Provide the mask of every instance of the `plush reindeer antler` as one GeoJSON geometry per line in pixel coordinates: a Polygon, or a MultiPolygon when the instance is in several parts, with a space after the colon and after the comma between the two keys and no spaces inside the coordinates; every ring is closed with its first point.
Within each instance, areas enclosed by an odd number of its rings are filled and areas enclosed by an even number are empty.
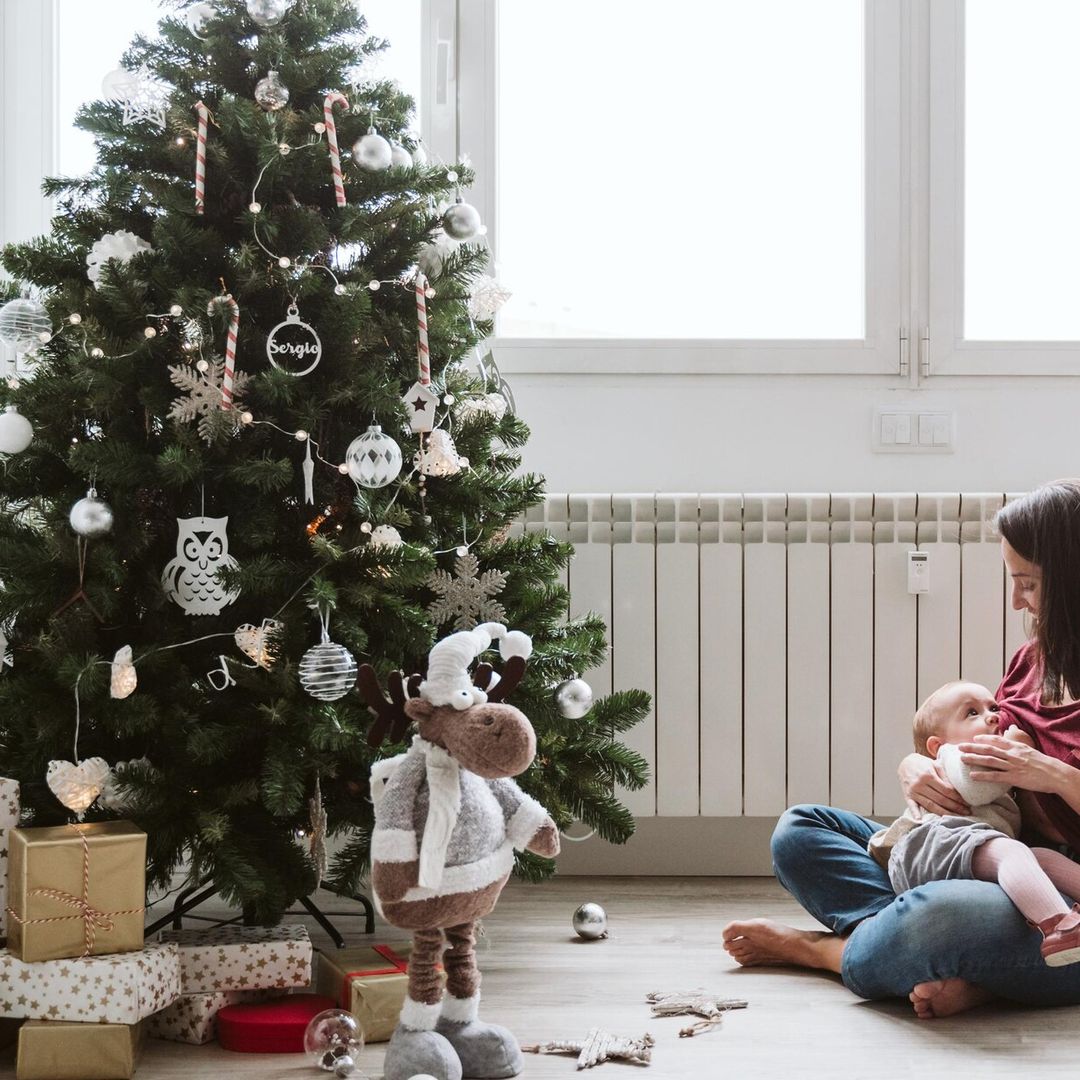
{"type": "MultiPolygon", "coordinates": [[[[389,701],[384,696],[377,674],[371,665],[364,664],[359,667],[357,683],[361,695],[376,718],[369,731],[367,740],[370,747],[378,747],[388,735],[393,742],[399,741],[403,736],[410,722],[404,710],[406,696],[402,671],[393,671],[388,678],[389,701]]],[[[420,681],[420,675],[409,676],[408,684],[410,692],[414,692],[420,681]]]]}
{"type": "MultiPolygon", "coordinates": [[[[518,656],[512,656],[506,662],[500,679],[496,685],[487,691],[488,701],[495,703],[504,701],[509,694],[516,688],[523,678],[526,668],[526,661],[524,657],[518,656]]],[[[490,665],[481,665],[481,667],[488,667],[490,672],[490,665]]]]}

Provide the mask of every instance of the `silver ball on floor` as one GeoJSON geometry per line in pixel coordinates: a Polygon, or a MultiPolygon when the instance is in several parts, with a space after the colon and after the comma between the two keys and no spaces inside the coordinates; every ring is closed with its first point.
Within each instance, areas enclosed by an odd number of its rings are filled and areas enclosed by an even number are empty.
{"type": "Polygon", "coordinates": [[[578,907],[573,915],[572,922],[573,927],[578,936],[587,940],[595,940],[607,938],[607,918],[605,910],[596,903],[588,902],[578,907]]]}

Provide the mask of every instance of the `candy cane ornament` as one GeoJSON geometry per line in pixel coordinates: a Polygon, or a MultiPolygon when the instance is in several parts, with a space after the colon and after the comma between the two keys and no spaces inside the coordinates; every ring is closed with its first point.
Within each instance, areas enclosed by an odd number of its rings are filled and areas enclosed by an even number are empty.
{"type": "Polygon", "coordinates": [[[209,111],[203,102],[199,100],[194,107],[198,114],[197,146],[196,155],[195,182],[195,214],[203,215],[205,208],[205,183],[206,161],[206,148],[209,111]]]}
{"type": "Polygon", "coordinates": [[[333,111],[333,105],[340,104],[344,110],[350,106],[346,97],[341,92],[332,92],[324,98],[324,120],[329,148],[329,153],[334,182],[336,202],[340,208],[346,205],[336,128],[333,111]]]}
{"type": "Polygon", "coordinates": [[[235,372],[235,361],[240,311],[237,303],[229,293],[225,295],[213,298],[208,305],[208,314],[213,316],[215,305],[222,304],[230,309],[230,320],[228,328],[225,352],[225,361],[222,385],[222,410],[232,409],[235,372]]]}
{"type": "Polygon", "coordinates": [[[427,282],[423,273],[418,271],[415,278],[415,289],[417,313],[419,380],[422,386],[429,386],[431,382],[430,358],[427,329],[426,296],[427,282]]]}

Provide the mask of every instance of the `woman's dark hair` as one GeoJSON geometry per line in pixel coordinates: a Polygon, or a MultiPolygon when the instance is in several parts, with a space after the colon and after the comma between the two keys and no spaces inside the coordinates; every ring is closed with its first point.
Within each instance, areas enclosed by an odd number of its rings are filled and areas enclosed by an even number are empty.
{"type": "Polygon", "coordinates": [[[997,529],[1021,558],[1036,565],[1041,573],[1041,585],[1036,631],[1036,640],[1043,673],[1042,695],[1050,703],[1061,703],[1066,689],[1073,698],[1080,699],[1080,480],[1061,480],[1048,483],[1003,507],[994,518],[997,529]]]}

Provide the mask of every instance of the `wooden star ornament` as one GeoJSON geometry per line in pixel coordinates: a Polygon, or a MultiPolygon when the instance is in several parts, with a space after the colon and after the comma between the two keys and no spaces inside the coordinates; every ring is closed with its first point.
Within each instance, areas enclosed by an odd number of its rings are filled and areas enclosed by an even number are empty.
{"type": "Polygon", "coordinates": [[[522,1051],[543,1054],[577,1054],[577,1069],[589,1068],[606,1061],[619,1060],[630,1063],[648,1065],[651,1059],[651,1049],[654,1044],[654,1038],[648,1033],[637,1039],[613,1035],[594,1027],[583,1040],[557,1040],[542,1044],[522,1045],[522,1051]]]}
{"type": "Polygon", "coordinates": [[[679,1030],[679,1037],[690,1037],[702,1031],[710,1030],[721,1023],[724,1011],[746,1008],[748,1004],[746,1000],[720,998],[701,989],[676,992],[653,992],[646,995],[646,1000],[651,1003],[653,1016],[695,1015],[704,1018],[691,1026],[679,1030]]]}

